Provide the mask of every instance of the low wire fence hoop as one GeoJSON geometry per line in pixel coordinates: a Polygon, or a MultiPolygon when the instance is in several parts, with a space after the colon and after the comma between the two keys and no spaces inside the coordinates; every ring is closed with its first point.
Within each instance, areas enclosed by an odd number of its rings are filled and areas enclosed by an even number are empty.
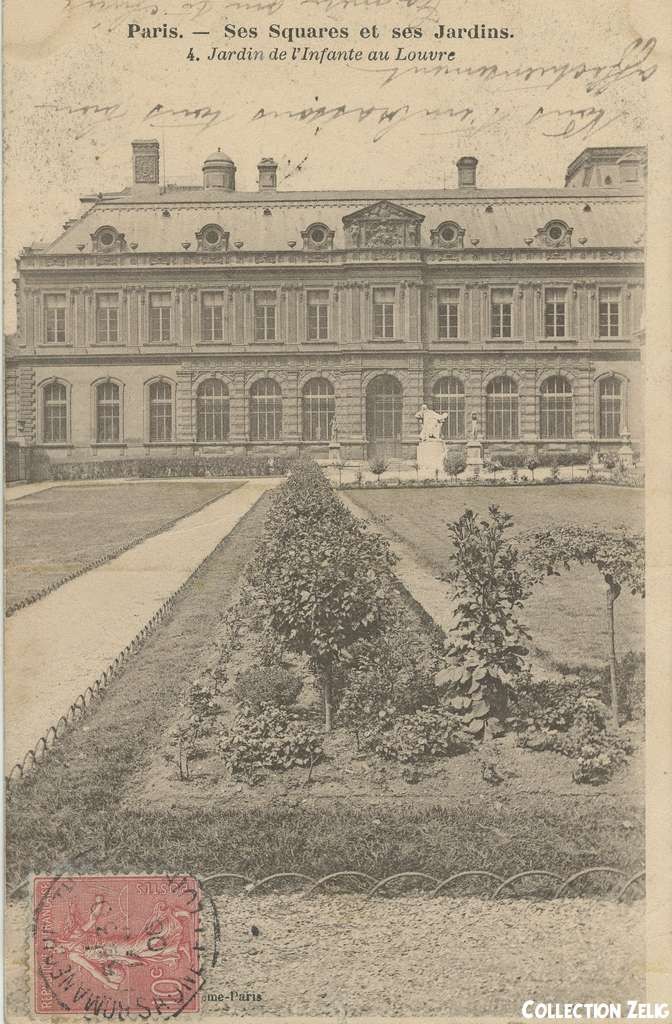
{"type": "Polygon", "coordinates": [[[625,878],[626,874],[622,870],[611,867],[603,866],[598,866],[585,869],[575,873],[563,882],[557,889],[555,893],[555,898],[560,898],[574,882],[583,877],[598,873],[616,875],[625,878]]]}

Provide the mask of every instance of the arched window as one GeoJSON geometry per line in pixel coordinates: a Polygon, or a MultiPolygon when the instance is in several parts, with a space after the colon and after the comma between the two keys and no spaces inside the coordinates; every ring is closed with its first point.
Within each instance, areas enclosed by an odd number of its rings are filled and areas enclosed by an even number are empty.
{"type": "Polygon", "coordinates": [[[149,442],[164,442],[173,440],[173,414],[172,385],[166,381],[155,381],[149,386],[149,442]]]}
{"type": "Polygon", "coordinates": [[[269,378],[265,378],[253,383],[250,392],[250,436],[252,440],[269,441],[280,440],[282,432],[282,395],[280,387],[277,382],[269,378]]]}
{"type": "Polygon", "coordinates": [[[620,436],[623,422],[624,402],[622,381],[615,377],[608,377],[601,380],[599,384],[599,437],[604,438],[616,438],[620,436]]]}
{"type": "Polygon", "coordinates": [[[68,398],[66,384],[59,382],[51,382],[43,387],[43,443],[66,443],[68,439],[68,398]]]}
{"type": "Polygon", "coordinates": [[[448,414],[442,425],[442,436],[447,439],[461,439],[465,437],[465,398],[463,384],[458,378],[446,377],[436,382],[433,389],[433,404],[436,411],[441,414],[448,414]]]}
{"type": "Polygon", "coordinates": [[[367,391],[366,414],[366,426],[370,456],[385,455],[395,456],[399,455],[401,446],[403,402],[401,385],[398,380],[390,375],[379,375],[369,385],[367,391]]]}
{"type": "Polygon", "coordinates": [[[120,390],[119,385],[111,381],[103,381],[96,386],[96,443],[115,443],[120,441],[120,390]]]}
{"type": "Polygon", "coordinates": [[[229,395],[227,386],[219,379],[210,379],[201,383],[198,388],[196,400],[197,410],[197,441],[202,442],[214,442],[223,441],[228,438],[230,426],[229,403],[229,395]]]}
{"type": "Polygon", "coordinates": [[[571,438],[573,434],[573,394],[570,382],[564,376],[556,375],[548,379],[542,384],[540,396],[540,438],[571,438]]]}
{"type": "Polygon", "coordinates": [[[335,414],[335,406],[334,389],[330,382],[323,378],[313,378],[304,386],[302,398],[303,439],[307,441],[328,441],[331,433],[331,427],[335,414]]]}
{"type": "Polygon", "coordinates": [[[501,376],[494,379],[488,384],[486,394],[486,434],[489,439],[501,440],[517,439],[519,432],[519,402],[517,385],[510,377],[501,376]]]}

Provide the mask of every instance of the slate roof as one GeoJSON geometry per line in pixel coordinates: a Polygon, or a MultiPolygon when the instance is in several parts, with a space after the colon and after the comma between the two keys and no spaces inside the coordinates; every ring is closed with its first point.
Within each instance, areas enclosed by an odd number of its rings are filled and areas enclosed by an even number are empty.
{"type": "Polygon", "coordinates": [[[642,187],[571,189],[501,189],[397,190],[232,192],[216,188],[135,185],[117,194],[84,197],[92,206],[43,251],[50,253],[75,253],[82,244],[85,252],[91,251],[91,234],[104,225],[110,225],[125,236],[127,244],[137,243],[137,252],[180,252],[184,241],[196,248],[196,234],[205,224],[216,223],[229,233],[229,246],[240,240],[246,251],[272,250],[287,251],[290,240],[302,249],[301,232],[315,222],[334,230],[334,249],[345,247],[343,218],[385,199],[422,216],[421,246],[430,247],[430,231],[445,221],[454,221],[465,229],[464,248],[471,248],[472,239],[478,239],[479,248],[526,248],[525,239],[534,238],[538,230],[551,220],[562,220],[573,229],[573,244],[584,238],[588,247],[630,247],[641,244],[645,218],[642,187]]]}

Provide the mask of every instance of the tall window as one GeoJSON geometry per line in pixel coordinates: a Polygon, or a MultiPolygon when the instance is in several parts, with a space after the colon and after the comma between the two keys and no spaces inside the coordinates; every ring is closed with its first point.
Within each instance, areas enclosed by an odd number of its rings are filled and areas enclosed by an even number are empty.
{"type": "Polygon", "coordinates": [[[212,442],[223,441],[228,438],[230,425],[229,402],[229,395],[227,386],[219,379],[212,379],[202,382],[198,389],[196,402],[197,406],[197,441],[202,442],[212,442]]]}
{"type": "Polygon", "coordinates": [[[171,292],[150,293],[150,340],[154,343],[167,343],[171,341],[171,292]]]}
{"type": "Polygon", "coordinates": [[[99,383],[96,388],[96,439],[98,443],[115,443],[120,441],[120,390],[119,385],[110,381],[99,383]]]}
{"type": "Polygon", "coordinates": [[[439,339],[454,339],[458,338],[459,289],[443,288],[438,291],[437,313],[438,319],[437,327],[439,339]]]}
{"type": "Polygon", "coordinates": [[[390,375],[384,374],[377,377],[367,387],[366,426],[368,442],[375,447],[369,449],[370,454],[392,454],[396,456],[399,452],[402,430],[403,402],[402,387],[398,380],[390,375]]]}
{"type": "Polygon", "coordinates": [[[280,387],[276,381],[267,378],[258,381],[253,384],[250,391],[250,433],[251,439],[265,441],[280,440],[282,432],[282,396],[280,387]]]}
{"type": "Polygon", "coordinates": [[[220,342],[224,340],[224,303],[223,292],[207,292],[203,294],[201,311],[202,323],[202,340],[206,342],[220,342]]]}
{"type": "Polygon", "coordinates": [[[373,288],[373,335],[375,339],[394,339],[395,329],[394,321],[395,317],[395,288],[373,288]]]}
{"type": "Polygon", "coordinates": [[[307,441],[326,441],[330,439],[331,427],[335,414],[335,400],[333,387],[328,380],[321,378],[314,378],[304,386],[302,400],[303,426],[303,439],[307,441]]]}
{"type": "Polygon", "coordinates": [[[172,440],[173,428],[173,416],[172,385],[165,381],[156,381],[151,384],[149,390],[149,442],[163,442],[172,440]]]}
{"type": "Polygon", "coordinates": [[[307,339],[313,341],[328,340],[329,328],[329,289],[314,289],[307,292],[307,339]]]}
{"type": "Polygon", "coordinates": [[[44,295],[44,336],[47,344],[65,344],[65,324],[66,296],[64,292],[44,295]]]}
{"type": "Polygon", "coordinates": [[[550,338],[564,338],[566,334],[567,319],[566,314],[566,288],[547,288],[545,294],[545,311],[544,315],[545,337],[550,338]]]}
{"type": "Polygon", "coordinates": [[[542,384],[540,396],[540,437],[548,439],[555,438],[571,438],[573,434],[573,396],[571,384],[566,378],[557,375],[548,379],[542,384]]]}
{"type": "Polygon", "coordinates": [[[599,382],[599,437],[604,438],[618,438],[621,432],[623,417],[623,390],[622,383],[618,378],[608,377],[599,382]]]}
{"type": "Polygon", "coordinates": [[[67,389],[65,384],[58,382],[51,382],[43,388],[43,442],[48,443],[65,443],[68,439],[68,412],[67,389]]]}
{"type": "Polygon", "coordinates": [[[446,376],[435,383],[433,391],[433,402],[435,410],[441,414],[448,414],[442,425],[442,436],[447,439],[459,439],[465,437],[465,399],[463,383],[458,379],[446,376]]]}
{"type": "Polygon", "coordinates": [[[277,336],[276,327],[276,309],[277,299],[275,290],[263,290],[254,292],[255,314],[255,341],[275,341],[277,336]]]}
{"type": "Polygon", "coordinates": [[[519,432],[519,402],[517,385],[510,377],[502,376],[494,379],[488,385],[486,393],[486,436],[491,439],[517,439],[519,432]]]}
{"type": "Polygon", "coordinates": [[[513,290],[509,288],[493,288],[491,294],[491,338],[504,339],[512,337],[512,324],[513,290]]]}
{"type": "Polygon", "coordinates": [[[621,288],[599,288],[599,337],[619,337],[621,333],[621,288]]]}
{"type": "Polygon", "coordinates": [[[119,323],[119,301],[117,293],[104,293],[97,296],[96,335],[99,344],[117,344],[119,335],[118,329],[119,323]]]}

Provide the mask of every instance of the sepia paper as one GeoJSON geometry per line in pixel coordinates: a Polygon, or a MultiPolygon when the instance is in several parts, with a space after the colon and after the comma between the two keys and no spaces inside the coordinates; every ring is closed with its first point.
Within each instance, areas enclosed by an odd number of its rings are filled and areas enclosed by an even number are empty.
{"type": "MultiPolygon", "coordinates": [[[[652,0],[542,5],[523,0],[462,5],[443,0],[45,0],[4,6],[5,685],[6,877],[4,976],[7,1020],[244,1016],[383,1020],[667,1019],[672,1011],[670,748],[670,130],[670,12],[652,0]],[[646,533],[646,598],[625,592],[615,601],[617,656],[646,653],[646,708],[618,730],[635,744],[626,766],[604,785],[578,784],[566,759],[505,744],[503,777],[485,753],[406,764],[361,752],[338,719],[323,767],[215,776],[215,738],[190,773],[178,733],[191,685],[215,673],[244,577],[290,459],[302,453],[318,459],[348,511],[390,541],[408,631],[450,633],[447,526],[472,504],[487,517],[488,495],[522,527],[560,529],[575,522],[646,533]],[[467,458],[454,490],[442,456],[452,446],[467,458]],[[435,848],[455,858],[428,871],[435,848]],[[188,478],[196,464],[211,465],[207,480],[188,478]],[[136,468],[173,460],[171,473],[136,468]]],[[[605,598],[585,565],[571,594],[551,578],[543,615],[529,599],[533,675],[586,663],[609,679],[604,608],[582,621],[583,586],[605,598]]]]}

